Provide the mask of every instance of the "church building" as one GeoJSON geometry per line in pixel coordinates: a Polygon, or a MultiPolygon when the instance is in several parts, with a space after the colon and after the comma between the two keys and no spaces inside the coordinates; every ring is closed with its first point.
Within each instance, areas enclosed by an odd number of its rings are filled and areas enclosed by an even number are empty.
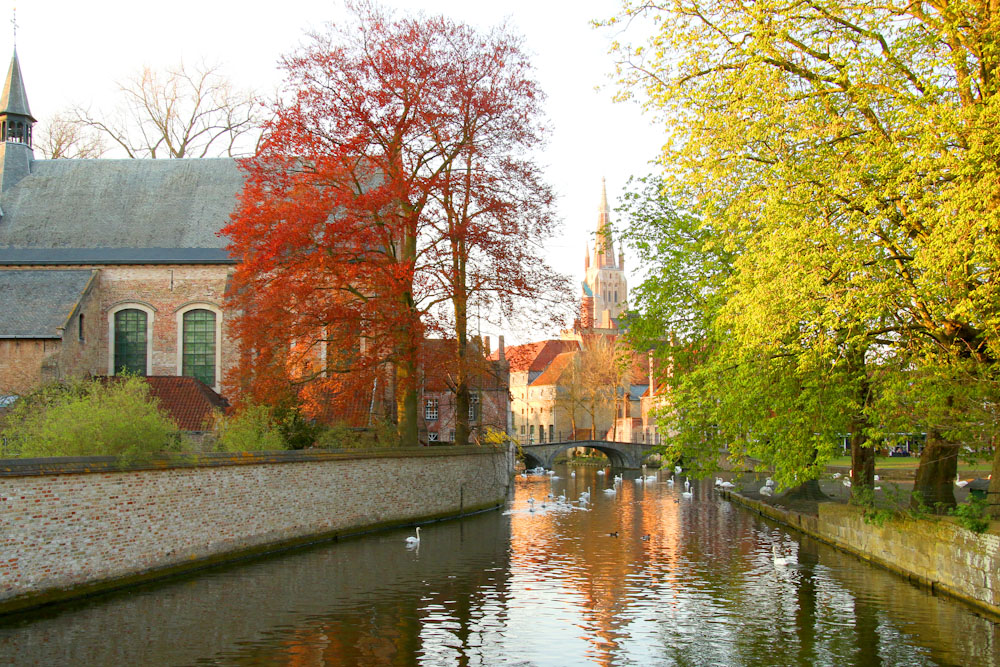
{"type": "Polygon", "coordinates": [[[23,394],[47,381],[85,375],[115,375],[124,370],[148,376],[190,376],[217,390],[225,372],[236,360],[229,334],[223,296],[235,266],[218,231],[228,223],[244,179],[234,159],[111,160],[107,159],[36,159],[31,143],[34,122],[15,50],[0,98],[0,397],[23,394]]]}
{"type": "Polygon", "coordinates": [[[624,254],[619,252],[616,260],[611,232],[610,213],[604,179],[602,179],[601,195],[598,213],[598,218],[593,251],[593,262],[588,248],[585,254],[585,278],[582,284],[580,315],[575,327],[578,332],[616,334],[619,327],[618,317],[627,310],[627,285],[624,267],[624,254]]]}

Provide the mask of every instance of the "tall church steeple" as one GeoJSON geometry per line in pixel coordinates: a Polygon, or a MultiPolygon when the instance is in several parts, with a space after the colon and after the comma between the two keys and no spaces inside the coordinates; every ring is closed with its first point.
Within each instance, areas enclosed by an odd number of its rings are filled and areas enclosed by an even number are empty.
{"type": "Polygon", "coordinates": [[[605,181],[602,177],[602,181],[593,261],[588,252],[585,258],[585,278],[582,284],[580,326],[585,329],[618,329],[617,319],[623,311],[627,309],[627,283],[624,273],[624,256],[620,252],[616,263],[611,230],[611,219],[607,196],[605,181]]]}
{"type": "Polygon", "coordinates": [[[36,119],[31,115],[17,53],[15,48],[0,99],[0,195],[30,173],[31,163],[34,159],[32,148],[32,129],[36,119]]]}
{"type": "Polygon", "coordinates": [[[605,180],[602,176],[601,197],[598,212],[598,219],[595,240],[595,263],[597,268],[615,267],[614,249],[610,229],[610,210],[607,199],[605,180]]]}

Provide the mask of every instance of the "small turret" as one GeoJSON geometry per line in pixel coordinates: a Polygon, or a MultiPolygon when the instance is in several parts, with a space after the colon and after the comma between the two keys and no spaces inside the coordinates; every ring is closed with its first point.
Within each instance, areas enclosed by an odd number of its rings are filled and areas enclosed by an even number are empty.
{"type": "Polygon", "coordinates": [[[25,90],[17,53],[15,49],[0,99],[0,195],[30,173],[31,163],[34,159],[32,148],[32,128],[36,120],[31,114],[25,90]]]}

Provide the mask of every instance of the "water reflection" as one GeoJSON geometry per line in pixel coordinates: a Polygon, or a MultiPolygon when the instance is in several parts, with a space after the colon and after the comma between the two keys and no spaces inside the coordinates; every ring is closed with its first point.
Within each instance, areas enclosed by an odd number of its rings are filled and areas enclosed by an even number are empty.
{"type": "Polygon", "coordinates": [[[691,500],[681,497],[681,483],[671,487],[662,473],[651,483],[636,483],[630,474],[608,496],[614,478],[589,472],[519,478],[507,510],[424,526],[418,549],[403,544],[411,529],[369,535],[233,566],[0,622],[0,662],[19,664],[164,664],[283,665],[368,664],[694,665],[1000,664],[997,626],[949,600],[932,596],[887,573],[809,540],[801,540],[718,498],[709,482],[694,485],[691,500]],[[572,502],[590,487],[592,503],[572,502]]]}

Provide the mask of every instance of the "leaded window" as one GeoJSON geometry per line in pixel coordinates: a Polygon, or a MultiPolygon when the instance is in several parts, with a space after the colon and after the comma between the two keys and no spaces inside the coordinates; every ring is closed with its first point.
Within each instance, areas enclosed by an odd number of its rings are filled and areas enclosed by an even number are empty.
{"type": "Polygon", "coordinates": [[[437,420],[439,415],[439,403],[437,398],[429,398],[425,400],[425,420],[430,421],[437,420]]]}
{"type": "Polygon", "coordinates": [[[469,403],[468,416],[470,420],[478,420],[480,396],[476,393],[469,393],[469,403]]]}
{"type": "Polygon", "coordinates": [[[136,309],[123,309],[114,314],[114,371],[116,375],[127,371],[144,377],[147,373],[147,315],[144,311],[136,309]]]}
{"type": "Polygon", "coordinates": [[[214,312],[204,309],[194,309],[184,313],[183,317],[182,370],[182,375],[193,377],[211,387],[215,385],[216,352],[216,316],[214,312]]]}

